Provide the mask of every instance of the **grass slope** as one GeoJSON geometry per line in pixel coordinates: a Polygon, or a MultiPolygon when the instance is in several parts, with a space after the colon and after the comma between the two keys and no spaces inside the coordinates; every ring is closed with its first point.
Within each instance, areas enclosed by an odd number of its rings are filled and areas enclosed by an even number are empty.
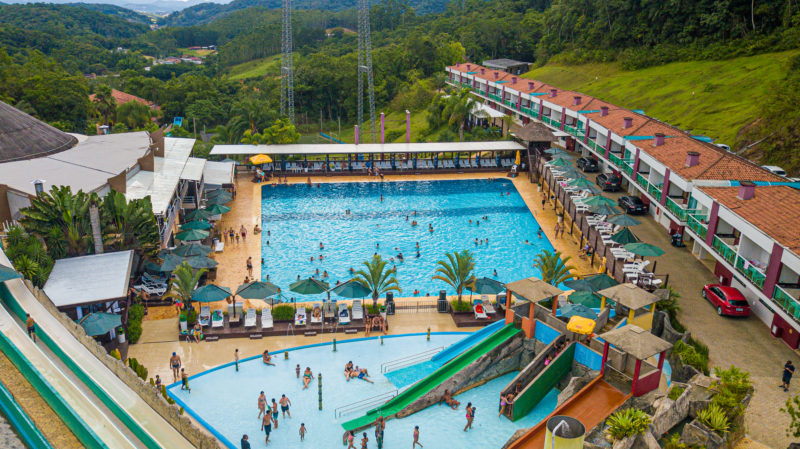
{"type": "Polygon", "coordinates": [[[241,80],[261,78],[269,74],[273,74],[277,77],[280,73],[280,54],[274,56],[250,61],[232,66],[228,70],[229,78],[233,80],[241,80]]]}
{"type": "Polygon", "coordinates": [[[523,76],[535,79],[566,89],[579,91],[630,109],[643,109],[646,114],[696,134],[704,134],[716,139],[718,143],[734,144],[736,133],[743,127],[758,118],[763,99],[768,95],[771,84],[785,76],[788,60],[799,52],[794,50],[786,52],[765,54],[720,61],[702,61],[674,63],[633,71],[623,71],[615,64],[588,64],[573,66],[547,65],[535,69],[523,76]]]}

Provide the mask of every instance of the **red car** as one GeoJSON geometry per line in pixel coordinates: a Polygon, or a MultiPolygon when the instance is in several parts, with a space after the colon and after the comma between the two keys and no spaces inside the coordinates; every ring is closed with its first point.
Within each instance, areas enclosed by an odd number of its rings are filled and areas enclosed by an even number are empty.
{"type": "Polygon", "coordinates": [[[748,316],[752,313],[748,302],[741,292],[735,288],[718,284],[708,284],[703,287],[702,296],[711,302],[716,308],[719,315],[742,316],[748,316]]]}

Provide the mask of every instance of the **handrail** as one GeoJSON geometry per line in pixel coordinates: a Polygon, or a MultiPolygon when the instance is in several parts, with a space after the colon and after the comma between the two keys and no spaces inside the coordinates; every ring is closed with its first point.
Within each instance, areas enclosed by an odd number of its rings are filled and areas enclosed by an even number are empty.
{"type": "Polygon", "coordinates": [[[386,373],[392,371],[418,363],[429,360],[436,354],[440,352],[444,349],[444,346],[440,346],[423,352],[392,360],[381,364],[381,373],[386,373]]]}
{"type": "Polygon", "coordinates": [[[349,414],[367,408],[371,408],[377,405],[384,404],[393,398],[398,395],[399,390],[395,389],[394,390],[387,392],[335,408],[334,413],[336,420],[345,414],[349,414]]]}

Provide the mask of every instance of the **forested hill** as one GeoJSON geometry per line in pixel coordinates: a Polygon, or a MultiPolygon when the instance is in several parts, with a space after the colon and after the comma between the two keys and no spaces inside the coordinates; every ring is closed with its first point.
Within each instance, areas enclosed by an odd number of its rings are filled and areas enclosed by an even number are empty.
{"type": "Polygon", "coordinates": [[[143,24],[149,24],[152,22],[150,17],[132,10],[115,5],[98,3],[69,3],[64,5],[100,12],[107,15],[119,17],[126,20],[143,24]]]}
{"type": "Polygon", "coordinates": [[[95,34],[107,38],[131,38],[148,31],[149,27],[140,23],[134,23],[120,17],[111,16],[83,7],[37,3],[38,4],[24,4],[4,5],[0,6],[0,25],[8,26],[68,38],[78,35],[90,35],[95,34]]]}
{"type": "MultiPolygon", "coordinates": [[[[233,12],[256,6],[274,9],[282,7],[282,0],[235,0],[227,4],[204,3],[177,11],[164,18],[161,23],[165,25],[176,26],[188,26],[208,23],[233,12]]],[[[337,11],[354,8],[357,4],[357,0],[294,0],[293,4],[296,9],[307,9],[337,11]]],[[[416,14],[424,14],[444,11],[449,0],[389,0],[385,3],[406,4],[415,10],[416,14]]]]}

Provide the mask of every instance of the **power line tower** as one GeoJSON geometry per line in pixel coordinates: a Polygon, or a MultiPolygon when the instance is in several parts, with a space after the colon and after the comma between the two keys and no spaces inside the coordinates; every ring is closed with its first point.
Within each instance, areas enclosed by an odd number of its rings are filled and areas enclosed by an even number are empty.
{"type": "Polygon", "coordinates": [[[291,0],[283,0],[282,21],[282,45],[281,68],[281,98],[280,111],[281,115],[289,117],[291,124],[295,122],[294,100],[293,77],[293,58],[292,27],[292,4],[291,0]]]}
{"type": "Polygon", "coordinates": [[[375,101],[372,62],[372,54],[370,24],[370,0],[358,0],[358,120],[359,130],[364,130],[363,123],[363,111],[364,79],[366,76],[367,87],[369,99],[370,127],[372,142],[376,142],[375,111],[375,101]]]}

